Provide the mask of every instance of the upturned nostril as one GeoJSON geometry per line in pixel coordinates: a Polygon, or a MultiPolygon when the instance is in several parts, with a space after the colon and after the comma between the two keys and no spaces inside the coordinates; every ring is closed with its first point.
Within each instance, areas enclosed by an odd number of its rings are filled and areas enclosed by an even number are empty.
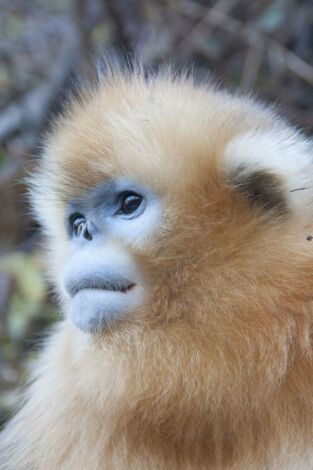
{"type": "Polygon", "coordinates": [[[86,223],[86,224],[83,231],[82,235],[86,240],[91,241],[93,239],[92,235],[90,231],[90,227],[89,223],[86,223]]]}
{"type": "Polygon", "coordinates": [[[90,220],[89,219],[86,223],[82,232],[82,236],[85,240],[90,241],[91,241],[96,238],[99,233],[98,229],[94,223],[90,220]]]}

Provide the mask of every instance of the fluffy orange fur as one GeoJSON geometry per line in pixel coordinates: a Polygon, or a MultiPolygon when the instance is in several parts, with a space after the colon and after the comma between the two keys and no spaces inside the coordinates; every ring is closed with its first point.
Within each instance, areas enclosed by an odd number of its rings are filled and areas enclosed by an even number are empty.
{"type": "MultiPolygon", "coordinates": [[[[69,251],[64,223],[66,203],[105,179],[117,176],[127,177],[153,189],[162,201],[162,221],[150,242],[130,249],[144,270],[149,290],[149,304],[95,336],[85,335],[75,328],[65,314],[41,354],[23,405],[0,436],[0,466],[2,470],[207,469],[283,469],[313,469],[313,305],[312,244],[306,238],[309,233],[311,192],[299,205],[292,206],[293,188],[288,186],[288,175],[277,175],[285,185],[286,210],[279,211],[256,207],[232,182],[227,166],[229,144],[248,133],[288,141],[296,161],[294,173],[301,172],[302,153],[308,151],[306,140],[272,112],[249,98],[233,96],[210,85],[195,85],[191,79],[173,77],[169,72],[147,79],[139,71],[127,76],[117,71],[73,102],[56,124],[48,139],[42,161],[32,183],[34,208],[48,238],[50,274],[56,285],[69,251]]],[[[248,152],[262,152],[257,142],[248,152]]],[[[283,170],[284,154],[277,156],[283,170]]]]}

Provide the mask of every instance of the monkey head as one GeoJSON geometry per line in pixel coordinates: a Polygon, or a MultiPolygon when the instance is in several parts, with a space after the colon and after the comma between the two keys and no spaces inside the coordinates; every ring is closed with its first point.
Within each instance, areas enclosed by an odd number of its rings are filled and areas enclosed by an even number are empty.
{"type": "Polygon", "coordinates": [[[51,250],[49,265],[68,318],[83,332],[102,334],[114,325],[144,321],[150,325],[178,319],[203,325],[204,331],[215,338],[230,326],[230,319],[236,319],[239,331],[246,331],[251,321],[264,325],[279,303],[283,292],[293,292],[305,284],[304,277],[298,278],[294,272],[308,260],[297,255],[308,250],[306,226],[309,221],[312,196],[312,170],[310,145],[307,140],[272,112],[249,99],[232,96],[209,85],[194,86],[191,79],[173,79],[166,73],[158,77],[144,78],[139,72],[129,76],[116,73],[104,79],[94,91],[86,91],[71,103],[48,137],[42,161],[31,183],[34,207],[49,239],[51,250]]]}

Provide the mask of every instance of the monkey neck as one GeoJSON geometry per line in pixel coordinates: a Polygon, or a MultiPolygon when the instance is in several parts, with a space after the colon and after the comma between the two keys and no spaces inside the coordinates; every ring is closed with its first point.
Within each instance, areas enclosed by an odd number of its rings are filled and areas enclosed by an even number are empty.
{"type": "Polygon", "coordinates": [[[264,344],[264,337],[242,344],[239,337],[232,347],[232,335],[230,330],[228,341],[217,341],[182,320],[176,320],[160,327],[130,326],[111,332],[105,340],[95,341],[81,334],[67,322],[61,324],[57,333],[53,335],[37,369],[37,377],[29,392],[30,399],[8,427],[3,458],[5,468],[47,468],[51,469],[94,468],[98,470],[117,468],[144,469],[189,469],[296,468],[301,466],[287,467],[284,457],[290,461],[292,454],[302,457],[307,449],[312,449],[312,420],[313,370],[310,355],[297,339],[297,327],[289,331],[287,350],[287,328],[271,349],[264,344]]]}
{"type": "Polygon", "coordinates": [[[73,347],[71,369],[77,365],[75,382],[82,384],[79,391],[89,408],[91,402],[96,416],[107,418],[110,423],[110,442],[116,443],[124,441],[132,451],[139,454],[143,452],[160,453],[176,461],[191,458],[201,466],[201,461],[219,465],[233,464],[238,458],[243,458],[247,449],[260,457],[292,443],[298,433],[304,441],[312,438],[313,415],[312,410],[313,382],[313,369],[310,355],[298,341],[296,327],[290,332],[291,325],[286,325],[277,341],[264,344],[265,337],[255,338],[255,342],[247,341],[241,344],[242,338],[238,337],[237,345],[230,334],[218,343],[216,339],[182,320],[176,320],[160,327],[126,326],[124,330],[113,332],[106,343],[87,344],[75,355],[73,347]],[[89,376],[84,383],[83,377],[86,372],[89,376]],[[90,370],[90,364],[94,364],[94,371],[90,370]]]}

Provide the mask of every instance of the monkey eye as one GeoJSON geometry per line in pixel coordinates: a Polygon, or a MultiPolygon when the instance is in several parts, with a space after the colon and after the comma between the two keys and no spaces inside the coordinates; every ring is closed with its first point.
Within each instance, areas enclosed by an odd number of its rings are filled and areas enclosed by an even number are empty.
{"type": "Polygon", "coordinates": [[[127,216],[131,215],[134,217],[140,215],[140,210],[142,207],[143,197],[135,192],[128,191],[120,194],[118,200],[118,209],[115,215],[122,215],[127,216]]]}
{"type": "Polygon", "coordinates": [[[85,217],[80,213],[75,213],[70,216],[69,221],[71,233],[74,239],[75,238],[79,238],[83,235],[86,230],[87,226],[87,222],[85,217]]]}

